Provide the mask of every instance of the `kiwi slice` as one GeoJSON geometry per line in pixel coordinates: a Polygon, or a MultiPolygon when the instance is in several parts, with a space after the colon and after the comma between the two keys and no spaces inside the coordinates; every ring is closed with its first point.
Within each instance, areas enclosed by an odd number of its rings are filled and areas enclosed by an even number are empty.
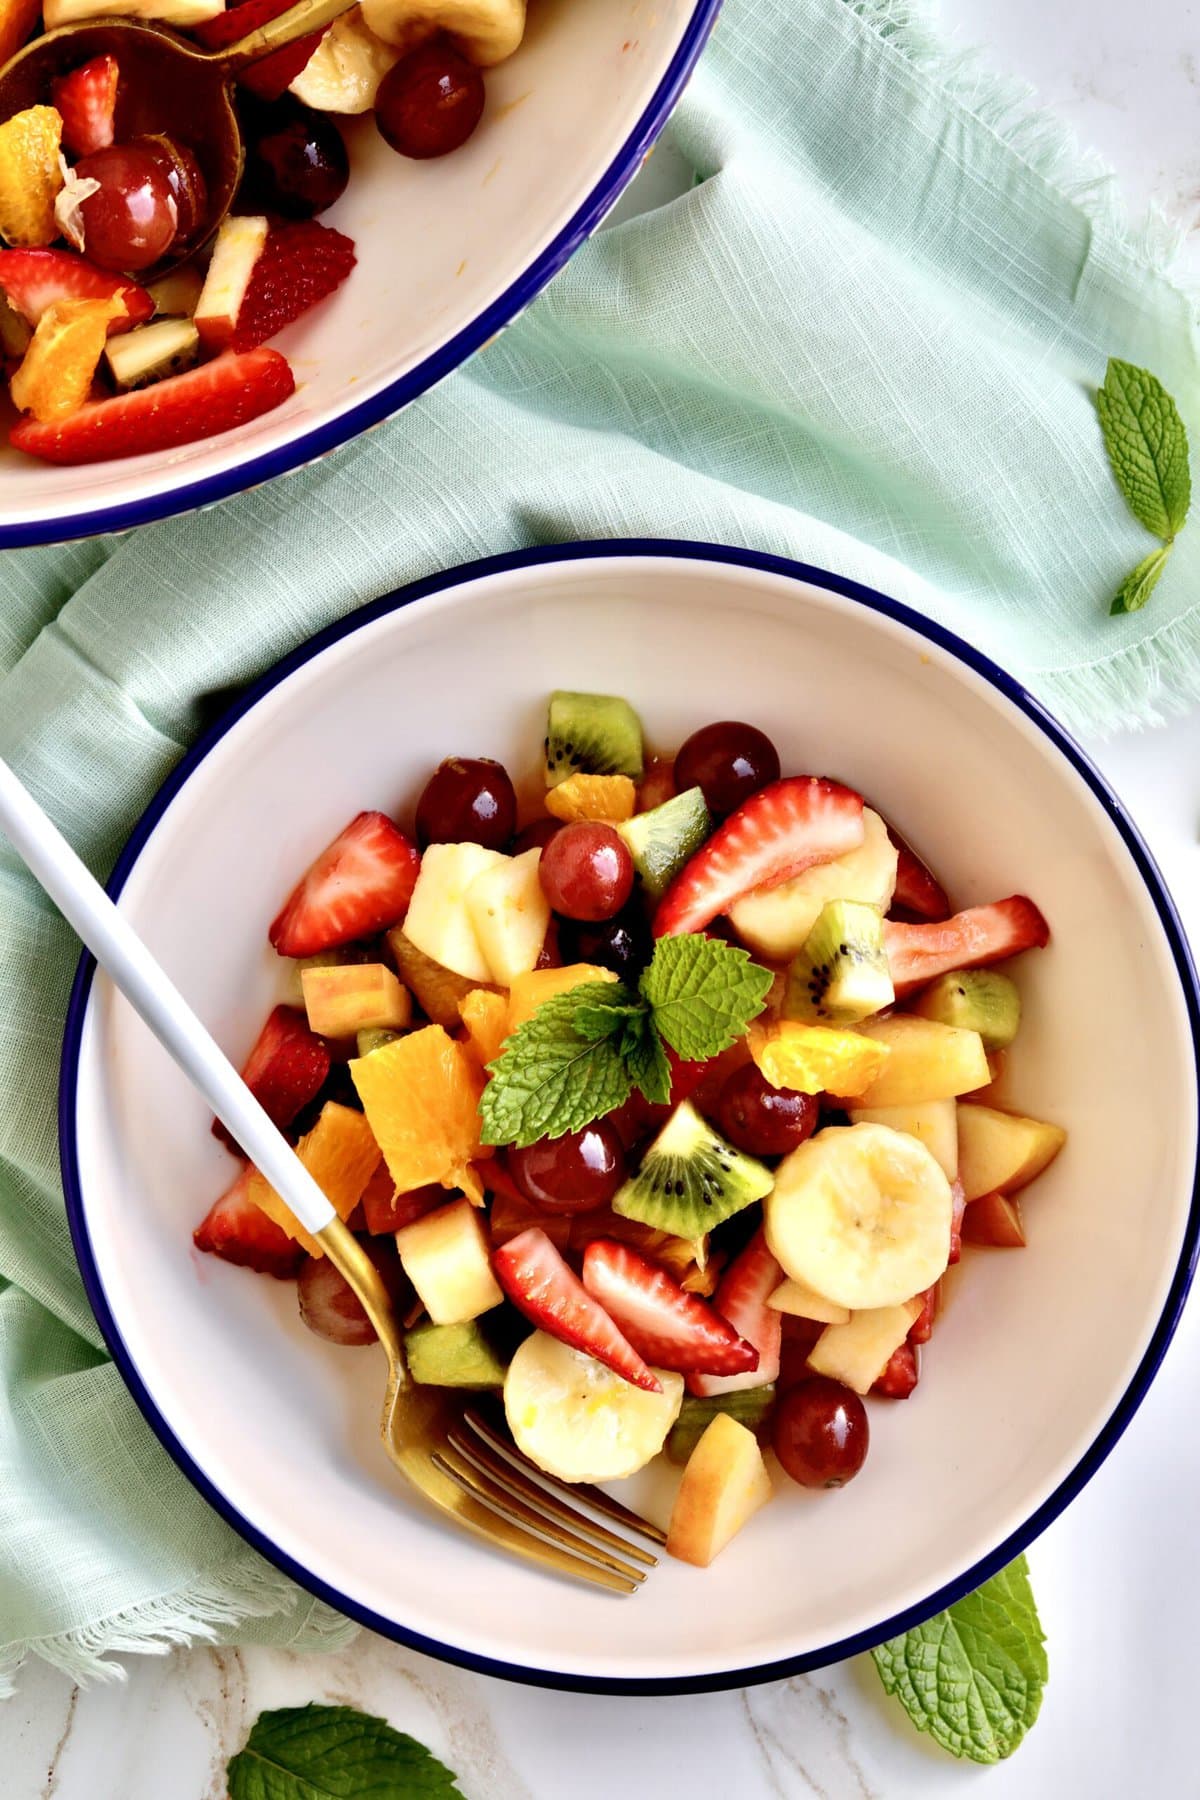
{"type": "Polygon", "coordinates": [[[876,908],[864,902],[838,900],[827,902],[790,968],[782,1015],[789,1019],[840,1026],[855,1024],[892,1004],[895,996],[884,945],[882,917],[876,908]]]}
{"type": "Polygon", "coordinates": [[[665,1444],[667,1458],[677,1466],[686,1464],[704,1431],[719,1413],[725,1413],[755,1433],[762,1441],[766,1434],[765,1428],[775,1399],[775,1388],[772,1383],[704,1398],[686,1397],[665,1444]]]}
{"type": "Polygon", "coordinates": [[[685,1239],[697,1240],[754,1201],[764,1198],[774,1185],[774,1174],[760,1162],[741,1152],[716,1133],[687,1100],[677,1107],[665,1127],[645,1152],[638,1174],[625,1182],[611,1202],[618,1214],[685,1239]]]}
{"type": "Polygon", "coordinates": [[[405,1334],[405,1354],[412,1380],[425,1385],[480,1389],[502,1387],[505,1375],[505,1367],[484,1335],[477,1321],[444,1325],[425,1322],[405,1334]]]}
{"type": "Polygon", "coordinates": [[[1021,1016],[1020,994],[1016,984],[1007,976],[990,968],[947,973],[932,983],[914,1003],[912,1010],[923,1017],[943,1024],[976,1031],[989,1052],[1011,1046],[1018,1032],[1021,1016]]]}
{"type": "Polygon", "coordinates": [[[165,318],[109,340],[105,348],[105,356],[116,387],[123,391],[134,390],[189,368],[197,362],[199,354],[199,332],[190,319],[165,318]]]}
{"type": "Polygon", "coordinates": [[[358,1057],[362,1058],[394,1041],[404,1034],[388,1028],[363,1028],[356,1033],[356,1046],[358,1057]]]}
{"type": "Polygon", "coordinates": [[[550,697],[545,744],[545,781],[550,789],[574,774],[625,775],[638,782],[643,774],[643,741],[640,720],[628,702],[618,697],[556,690],[550,697]]]}
{"type": "Polygon", "coordinates": [[[701,788],[692,787],[650,810],[621,823],[616,829],[629,848],[640,883],[647,896],[657,902],[678,872],[701,845],[712,830],[712,822],[701,788]]]}

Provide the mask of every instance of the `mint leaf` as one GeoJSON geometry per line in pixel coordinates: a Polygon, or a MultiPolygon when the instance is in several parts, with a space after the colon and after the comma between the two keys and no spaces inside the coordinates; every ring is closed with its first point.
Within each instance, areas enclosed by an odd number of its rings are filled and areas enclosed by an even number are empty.
{"type": "Polygon", "coordinates": [[[613,984],[592,981],[548,1000],[506,1040],[503,1055],[489,1066],[491,1076],[479,1104],[483,1144],[528,1146],[544,1137],[556,1137],[574,1131],[618,1107],[628,1098],[632,1085],[617,1035],[629,1024],[620,1006],[611,1010],[607,1003],[613,984]],[[577,1029],[580,1015],[592,1030],[604,1023],[605,1034],[587,1038],[577,1029]],[[616,1031],[606,1029],[610,1013],[616,1031]]]}
{"type": "Polygon", "coordinates": [[[1169,543],[1183,527],[1189,510],[1191,490],[1187,433],[1174,401],[1150,371],[1111,358],[1096,401],[1112,471],[1132,512],[1149,532],[1169,543]]]}
{"type": "Polygon", "coordinates": [[[762,1008],[773,979],[770,971],[754,963],[746,952],[717,939],[694,934],[660,938],[639,986],[653,1010],[654,1023],[663,1040],[684,1060],[708,1060],[735,1042],[762,1008]]]}
{"type": "Polygon", "coordinates": [[[311,1705],[263,1712],[253,1727],[246,1745],[227,1765],[229,1800],[464,1800],[452,1773],[413,1737],[396,1731],[384,1720],[344,1706],[311,1705]]]}
{"type": "Polygon", "coordinates": [[[1169,542],[1152,551],[1123,581],[1110,607],[1110,617],[1136,612],[1145,605],[1163,572],[1170,557],[1173,545],[1169,542]]]}
{"type": "Polygon", "coordinates": [[[900,1700],[915,1725],[953,1755],[992,1764],[1012,1754],[1037,1718],[1049,1666],[1025,1557],[1020,1556],[981,1588],[922,1625],[875,1648],[872,1655],[886,1691],[900,1700]]]}
{"type": "Polygon", "coordinates": [[[646,1013],[642,1029],[637,1034],[628,1029],[624,1044],[624,1057],[633,1085],[640,1090],[646,1101],[653,1105],[667,1104],[670,1100],[672,1079],[671,1068],[657,1030],[650,1015],[646,1013]]]}
{"type": "MultiPolygon", "coordinates": [[[[603,1004],[588,1002],[577,1006],[574,1015],[574,1026],[578,1035],[591,1041],[609,1037],[620,1037],[628,1022],[640,1020],[646,1016],[645,1003],[632,995],[620,983],[604,984],[606,993],[613,997],[603,1004]]],[[[589,988],[599,985],[588,983],[589,988]]]]}

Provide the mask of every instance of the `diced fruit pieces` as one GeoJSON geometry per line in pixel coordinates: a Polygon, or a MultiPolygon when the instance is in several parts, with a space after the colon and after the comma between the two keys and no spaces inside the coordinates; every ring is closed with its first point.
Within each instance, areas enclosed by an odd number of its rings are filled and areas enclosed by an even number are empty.
{"type": "Polygon", "coordinates": [[[481,1066],[485,1068],[500,1055],[510,1028],[508,1003],[505,996],[488,989],[473,989],[460,1001],[460,1014],[471,1046],[481,1066]]]}
{"type": "Polygon", "coordinates": [[[1049,927],[1037,907],[1025,896],[1015,896],[993,904],[970,908],[941,923],[904,924],[890,920],[885,927],[885,944],[896,994],[902,997],[945,973],[988,965],[1033,948],[1043,948],[1049,941],[1049,927]]]}
{"type": "Polygon", "coordinates": [[[618,978],[613,972],[597,965],[578,963],[555,968],[541,969],[515,979],[509,992],[509,1032],[514,1032],[548,1000],[577,986],[596,981],[614,981],[618,978]]]}
{"type": "Polygon", "coordinates": [[[44,0],[43,19],[47,31],[97,16],[125,16],[156,21],[173,26],[182,31],[188,31],[223,10],[224,0],[44,0]]]}
{"type": "Polygon", "coordinates": [[[106,347],[105,358],[115,385],[122,391],[131,391],[181,372],[194,365],[199,355],[199,334],[189,319],[163,319],[123,336],[111,337],[106,347]]]}
{"type": "Polygon", "coordinates": [[[313,1031],[328,1038],[350,1037],[363,1030],[403,1030],[411,1021],[411,996],[389,968],[379,962],[328,967],[307,967],[300,972],[308,1023],[313,1031]]]}
{"type": "Polygon", "coordinates": [[[999,1189],[1009,1193],[1021,1189],[1043,1172],[1065,1144],[1067,1134],[1060,1127],[1030,1118],[1007,1113],[971,1102],[958,1108],[959,1174],[968,1203],[999,1189]]]}
{"type": "Polygon", "coordinates": [[[583,1260],[583,1283],[647,1363],[683,1372],[694,1371],[728,1375],[757,1370],[759,1358],[755,1348],[703,1301],[685,1292],[666,1270],[627,1245],[601,1238],[588,1243],[583,1260]]]}
{"type": "Polygon", "coordinates": [[[508,1297],[537,1328],[601,1362],[638,1388],[659,1393],[663,1385],[606,1312],[572,1272],[543,1230],[534,1226],[499,1247],[494,1254],[494,1269],[508,1297]]]}
{"type": "Polygon", "coordinates": [[[447,1191],[438,1184],[431,1184],[401,1193],[397,1192],[386,1163],[382,1161],[361,1197],[365,1229],[372,1235],[394,1234],[407,1225],[444,1205],[447,1191]]]}
{"type": "Polygon", "coordinates": [[[61,118],[54,106],[37,105],[14,114],[0,126],[0,235],[11,245],[42,246],[51,244],[59,234],[54,205],[64,179],[60,166],[61,118]]]}
{"type": "Polygon", "coordinates": [[[673,1507],[666,1542],[667,1553],[694,1565],[706,1568],[761,1506],[771,1498],[772,1485],[761,1450],[753,1432],[722,1411],[709,1424],[687,1463],[673,1507]]]}
{"type": "Polygon", "coordinates": [[[492,981],[491,969],[478,939],[466,894],[478,877],[510,861],[501,853],[470,842],[430,844],[424,852],[404,923],[405,935],[412,944],[437,963],[473,984],[492,981]]]}
{"type": "MultiPolygon", "coordinates": [[[[376,1330],[356,1293],[330,1258],[306,1258],[300,1273],[297,1293],[301,1319],[310,1330],[330,1342],[347,1347],[361,1347],[377,1341],[376,1330]]],[[[394,1246],[389,1242],[377,1241],[363,1246],[384,1283],[394,1310],[402,1285],[399,1265],[394,1246]]]]}
{"type": "Polygon", "coordinates": [[[110,54],[101,54],[52,83],[52,100],[62,119],[62,142],[67,152],[74,157],[82,157],[112,144],[114,137],[114,116],[119,75],[117,60],[110,54]]]}
{"type": "Polygon", "coordinates": [[[852,1031],[782,1020],[771,1023],[754,1022],[749,1029],[748,1040],[753,1060],[765,1078],[775,1087],[808,1094],[828,1093],[840,1097],[860,1096],[878,1077],[888,1061],[888,1047],[866,1039],[852,1031]]]}
{"type": "Polygon", "coordinates": [[[479,1390],[502,1387],[505,1379],[505,1368],[475,1321],[470,1320],[454,1324],[423,1323],[406,1333],[404,1347],[410,1375],[420,1384],[479,1390]]]}
{"type": "Polygon", "coordinates": [[[789,971],[783,1007],[783,1017],[804,1022],[839,1026],[855,1024],[893,1004],[894,994],[884,948],[882,918],[877,908],[859,901],[827,901],[789,971]]]}
{"type": "Polygon", "coordinates": [[[962,1232],[966,1206],[966,1202],[961,1182],[956,1178],[951,1185],[951,1198],[952,1202],[951,1219],[949,1264],[953,1265],[961,1260],[962,1232]]]}
{"type": "Polygon", "coordinates": [[[254,1202],[250,1191],[253,1172],[248,1166],[216,1202],[194,1234],[194,1243],[198,1249],[232,1263],[283,1279],[297,1276],[304,1258],[303,1248],[254,1202]]]}
{"type": "Polygon", "coordinates": [[[350,1063],[351,1076],[398,1192],[436,1183],[448,1188],[458,1187],[481,1202],[482,1184],[469,1165],[480,1155],[478,1101],[483,1086],[479,1070],[463,1044],[451,1038],[441,1026],[429,1025],[350,1063]]]}
{"type": "Polygon", "coordinates": [[[303,957],[381,932],[405,918],[422,861],[415,845],[387,816],[379,812],[362,812],[323,850],[290,895],[270,928],[269,941],[280,955],[303,957]]]}
{"type": "Polygon", "coordinates": [[[852,1124],[865,1123],[877,1124],[915,1137],[929,1149],[952,1183],[958,1176],[958,1131],[956,1102],[949,1098],[889,1107],[852,1107],[847,1110],[852,1124]]]}
{"type": "Polygon", "coordinates": [[[363,19],[361,6],[355,5],[328,28],[301,70],[289,83],[290,92],[305,105],[317,110],[347,115],[362,114],[372,109],[383,77],[402,53],[372,32],[363,19]]]}
{"type": "Polygon", "coordinates": [[[678,1466],[685,1465],[712,1419],[724,1412],[751,1431],[761,1439],[776,1398],[774,1385],[762,1385],[709,1398],[688,1396],[684,1399],[679,1415],[669,1434],[665,1448],[669,1460],[678,1466]]]}
{"type": "MultiPolygon", "coordinates": [[[[316,1038],[297,1010],[281,1006],[275,1008],[267,1020],[241,1073],[243,1081],[277,1127],[285,1131],[304,1107],[314,1100],[330,1073],[329,1049],[316,1038]]],[[[213,1132],[234,1150],[238,1148],[220,1121],[214,1121],[213,1132]]]]}
{"type": "MultiPolygon", "coordinates": [[[[343,1221],[351,1216],[380,1161],[380,1152],[367,1121],[359,1112],[331,1101],[326,1103],[315,1126],[296,1146],[297,1156],[343,1221]]],[[[320,1242],[300,1224],[281,1197],[257,1170],[251,1171],[249,1192],[253,1202],[315,1258],[325,1255],[320,1242]]]]}
{"type": "Polygon", "coordinates": [[[231,344],[236,351],[245,351],[265,342],[339,288],[357,262],[352,240],[342,233],[311,219],[278,224],[271,229],[262,251],[253,264],[241,303],[236,312],[231,344]]]}
{"type": "Polygon", "coordinates": [[[701,788],[693,787],[677,795],[672,795],[655,807],[641,810],[618,829],[630,852],[642,894],[657,902],[688,861],[700,848],[712,829],[712,821],[701,788]]]}
{"type": "Polygon", "coordinates": [[[940,1308],[941,1300],[941,1281],[933,1285],[921,1296],[916,1297],[921,1300],[921,1310],[909,1330],[908,1341],[912,1344],[921,1344],[929,1341],[940,1308]]]}
{"type": "Polygon", "coordinates": [[[466,910],[491,980],[503,987],[509,987],[518,975],[530,973],[537,964],[552,916],[539,879],[540,850],[535,848],[515,857],[504,857],[474,877],[465,892],[466,910]]]}
{"type": "Polygon", "coordinates": [[[158,318],[192,317],[203,289],[203,276],[191,263],[170,272],[151,284],[144,290],[153,304],[154,316],[158,318]]]}
{"type": "Polygon", "coordinates": [[[641,722],[628,702],[618,697],[559,690],[549,700],[545,746],[545,775],[547,788],[554,787],[576,773],[625,775],[637,783],[644,767],[641,722]]]}
{"type": "Polygon", "coordinates": [[[830,1301],[802,1282],[787,1277],[769,1296],[767,1304],[780,1312],[826,1324],[843,1324],[849,1321],[851,1314],[849,1309],[830,1301]]]}
{"type": "Polygon", "coordinates": [[[916,1387],[919,1379],[919,1362],[917,1350],[911,1342],[905,1342],[896,1348],[884,1369],[871,1388],[871,1393],[880,1397],[899,1400],[909,1398],[916,1387]]]}
{"type": "Polygon", "coordinates": [[[456,1029],[460,1022],[460,1005],[477,987],[477,983],[446,968],[418,948],[398,926],[387,933],[386,943],[401,978],[429,1019],[449,1030],[456,1029]]]}
{"type": "Polygon", "coordinates": [[[567,1482],[601,1482],[624,1478],[640,1470],[658,1454],[680,1409],[683,1382],[678,1374],[663,1371],[658,1392],[632,1385],[603,1362],[542,1331],[534,1331],[514,1352],[505,1381],[504,1396],[506,1419],[516,1446],[543,1471],[567,1482]]]}
{"type": "Polygon", "coordinates": [[[974,1200],[967,1206],[962,1227],[962,1239],[967,1242],[995,1247],[1025,1247],[1026,1241],[1020,1202],[1000,1194],[989,1194],[974,1200]]]}
{"type": "Polygon", "coordinates": [[[472,1320],[500,1303],[504,1296],[493,1274],[487,1236],[480,1213],[466,1199],[449,1203],[398,1231],[396,1243],[404,1270],[435,1325],[456,1325],[472,1320]]]}
{"type": "Polygon", "coordinates": [[[97,268],[73,252],[50,248],[20,248],[0,251],[0,284],[10,304],[34,327],[50,307],[61,300],[106,299],[118,294],[124,302],[125,312],[113,317],[109,325],[110,338],[150,318],[154,307],[150,292],[121,276],[97,268]]]}
{"type": "MultiPolygon", "coordinates": [[[[238,82],[266,100],[277,99],[301,72],[321,41],[322,31],[314,31],[238,70],[238,82]]],[[[197,24],[193,35],[204,48],[211,51],[220,51],[261,28],[287,9],[291,0],[238,0],[197,24]]]]}
{"type": "Polygon", "coordinates": [[[867,1394],[887,1366],[894,1352],[907,1340],[908,1332],[922,1311],[922,1300],[910,1300],[900,1304],[855,1312],[847,1323],[827,1326],[809,1354],[809,1363],[814,1371],[840,1381],[860,1394],[867,1394]]]}
{"type": "Polygon", "coordinates": [[[888,1061],[870,1086],[856,1097],[863,1108],[904,1106],[969,1093],[991,1080],[986,1053],[979,1034],[908,1015],[899,1014],[867,1021],[857,1028],[860,1034],[889,1049],[888,1061]]]}
{"type": "Polygon", "coordinates": [[[219,227],[203,288],[193,315],[193,320],[206,351],[219,351],[231,345],[242,305],[256,265],[265,248],[269,227],[266,217],[228,215],[219,227]]]}
{"type": "Polygon", "coordinates": [[[941,976],[920,994],[912,1009],[917,1015],[960,1028],[978,1030],[987,1051],[992,1052],[1008,1048],[1015,1039],[1020,1025],[1021,1007],[1019,990],[1011,978],[994,969],[958,970],[941,976]]]}
{"type": "Polygon", "coordinates": [[[706,1233],[768,1192],[774,1178],[764,1164],[736,1149],[715,1131],[687,1100],[679,1105],[643,1156],[639,1171],[623,1184],[611,1201],[615,1213],[699,1243],[706,1233]]]}
{"type": "Polygon", "coordinates": [[[768,1304],[770,1295],[778,1289],[784,1273],[768,1245],[764,1231],[760,1228],[729,1266],[718,1285],[712,1301],[714,1310],[758,1351],[758,1369],[738,1375],[721,1376],[698,1373],[686,1378],[689,1393],[703,1397],[731,1394],[736,1391],[775,1382],[779,1374],[782,1338],[782,1315],[768,1304]]]}
{"type": "Polygon", "coordinates": [[[891,905],[923,919],[938,921],[947,919],[951,913],[951,905],[945,890],[929,869],[890,824],[889,835],[898,852],[898,863],[891,905]]]}
{"type": "Polygon", "coordinates": [[[845,901],[871,907],[881,914],[890,902],[896,875],[896,853],[881,817],[867,806],[861,812],[861,838],[831,858],[823,859],[785,881],[747,894],[730,906],[730,919],[740,938],[762,957],[784,963],[801,953],[827,902],[845,901]]]}
{"type": "Polygon", "coordinates": [[[593,821],[618,824],[633,817],[636,803],[636,791],[633,781],[625,775],[593,775],[580,772],[571,776],[550,790],[546,798],[546,810],[554,817],[564,822],[593,821]]]}
{"type": "Polygon", "coordinates": [[[437,0],[437,4],[414,8],[410,0],[363,0],[363,15],[372,30],[383,40],[407,48],[413,43],[413,25],[436,21],[454,40],[471,62],[482,68],[507,60],[520,46],[525,26],[525,0],[437,0]]]}
{"type": "Polygon", "coordinates": [[[10,380],[10,391],[14,404],[41,423],[59,422],[78,410],[87,400],[112,321],[125,315],[124,303],[119,294],[105,299],[66,300],[55,303],[43,313],[22,363],[10,380]]]}

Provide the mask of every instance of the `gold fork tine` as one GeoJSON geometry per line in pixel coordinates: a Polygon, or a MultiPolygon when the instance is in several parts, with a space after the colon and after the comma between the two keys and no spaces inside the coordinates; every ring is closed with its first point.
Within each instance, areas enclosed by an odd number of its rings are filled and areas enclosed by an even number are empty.
{"type": "MultiPolygon", "coordinates": [[[[502,1436],[481,1413],[473,1409],[463,1413],[464,1422],[507,1460],[533,1473],[539,1484],[557,1494],[583,1500],[592,1508],[611,1520],[661,1546],[666,1544],[666,1532],[658,1526],[612,1498],[603,1489],[587,1483],[565,1484],[548,1475],[526,1457],[511,1440],[502,1436]]],[[[632,1552],[634,1547],[625,1545],[632,1552]]]]}

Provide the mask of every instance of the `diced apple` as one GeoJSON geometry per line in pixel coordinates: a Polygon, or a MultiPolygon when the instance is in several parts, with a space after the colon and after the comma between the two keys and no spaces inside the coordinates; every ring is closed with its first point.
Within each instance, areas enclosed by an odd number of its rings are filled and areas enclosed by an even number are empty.
{"type": "Polygon", "coordinates": [[[896,1349],[906,1340],[909,1330],[923,1310],[923,1299],[914,1299],[898,1305],[854,1312],[847,1323],[828,1325],[809,1354],[808,1362],[814,1371],[840,1381],[860,1394],[866,1394],[887,1365],[896,1349]]]}
{"type": "Polygon", "coordinates": [[[902,1106],[861,1108],[856,1106],[849,1109],[849,1118],[854,1125],[860,1122],[876,1123],[915,1137],[925,1145],[939,1163],[952,1183],[958,1174],[958,1149],[957,1106],[952,1098],[902,1106]]]}
{"type": "Polygon", "coordinates": [[[754,1434],[727,1413],[718,1413],[703,1433],[684,1470],[670,1518],[666,1547],[669,1554],[698,1567],[707,1567],[749,1519],[772,1497],[772,1485],[763,1456],[754,1434]]]}
{"type": "Polygon", "coordinates": [[[500,853],[473,843],[433,843],[425,849],[404,924],[405,937],[435,963],[475,983],[488,983],[492,980],[490,968],[477,936],[466,899],[468,889],[479,876],[510,861],[500,853]]]}
{"type": "Polygon", "coordinates": [[[557,968],[535,970],[514,980],[509,995],[509,1032],[514,1032],[548,1000],[575,987],[594,981],[614,981],[618,978],[612,971],[595,965],[580,963],[557,968]]]}
{"type": "Polygon", "coordinates": [[[788,1277],[768,1297],[767,1303],[769,1307],[792,1316],[827,1324],[846,1324],[851,1318],[850,1310],[826,1299],[804,1283],[788,1277]]]}
{"type": "Polygon", "coordinates": [[[361,1030],[402,1030],[410,1024],[412,1012],[411,996],[387,966],[380,963],[302,968],[301,975],[302,990],[310,1029],[326,1038],[351,1037],[361,1030]]]}
{"type": "Polygon", "coordinates": [[[1010,1193],[1027,1185],[1049,1165],[1066,1141],[1066,1132],[1057,1126],[1022,1116],[1006,1113],[984,1105],[973,1103],[958,1107],[959,1171],[968,1203],[1000,1189],[1010,1193]]]}
{"type": "Polygon", "coordinates": [[[1020,1203],[1001,1194],[996,1193],[977,1198],[967,1205],[962,1228],[962,1240],[975,1244],[1008,1248],[1025,1247],[1026,1241],[1020,1203]]]}
{"type": "Polygon", "coordinates": [[[481,1215],[466,1199],[446,1205],[405,1227],[395,1235],[402,1265],[434,1324],[464,1323],[500,1304],[504,1297],[492,1271],[488,1241],[481,1215]]]}
{"type": "Polygon", "coordinates": [[[217,234],[203,287],[192,319],[205,350],[213,352],[227,348],[233,336],[241,306],[256,264],[264,248],[268,232],[268,222],[265,217],[228,215],[222,222],[217,234]]]}
{"type": "Polygon", "coordinates": [[[888,1046],[891,1053],[886,1066],[868,1089],[856,1097],[860,1108],[896,1107],[955,1097],[983,1085],[990,1079],[985,1049],[978,1033],[903,1014],[868,1020],[856,1028],[859,1032],[888,1046]]]}
{"type": "Polygon", "coordinates": [[[536,847],[516,857],[507,859],[477,875],[467,890],[466,903],[475,935],[489,968],[491,979],[501,987],[510,987],[516,976],[531,972],[538,961],[552,914],[539,879],[540,849],[536,847]]]}

